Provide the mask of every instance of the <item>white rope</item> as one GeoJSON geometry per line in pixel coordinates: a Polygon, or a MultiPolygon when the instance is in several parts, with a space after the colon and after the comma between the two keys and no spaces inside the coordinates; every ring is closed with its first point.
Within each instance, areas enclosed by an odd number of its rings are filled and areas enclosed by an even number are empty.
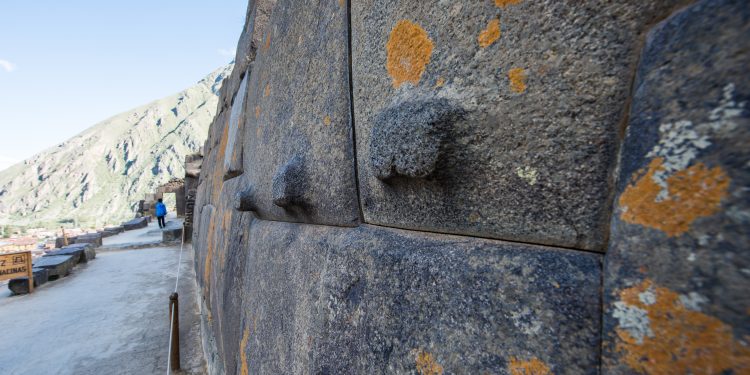
{"type": "MultiPolygon", "coordinates": [[[[170,305],[170,317],[171,315],[170,324],[169,341],[167,357],[168,358],[167,367],[167,375],[171,374],[171,359],[172,341],[175,315],[174,310],[174,305],[170,305]]],[[[185,239],[185,227],[183,222],[180,251],[177,266],[177,270],[174,293],[177,293],[179,283],[179,279],[181,267],[181,261],[184,247],[185,239]]]]}
{"type": "Polygon", "coordinates": [[[181,244],[178,262],[177,267],[177,273],[174,292],[176,293],[178,288],[179,279],[180,273],[181,260],[184,246],[185,238],[185,227],[183,223],[181,240],[181,244]]]}

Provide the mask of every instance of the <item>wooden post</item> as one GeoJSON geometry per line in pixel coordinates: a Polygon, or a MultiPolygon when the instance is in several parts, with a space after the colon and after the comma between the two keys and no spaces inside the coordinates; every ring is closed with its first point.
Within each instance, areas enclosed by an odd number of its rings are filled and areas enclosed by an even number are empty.
{"type": "Polygon", "coordinates": [[[171,325],[171,341],[170,348],[171,346],[170,359],[170,366],[172,371],[180,370],[180,359],[179,336],[179,316],[178,297],[178,293],[173,293],[169,298],[170,313],[169,314],[171,325]]]}
{"type": "Polygon", "coordinates": [[[27,260],[28,280],[29,284],[28,288],[29,290],[29,294],[33,293],[34,289],[33,269],[32,258],[32,253],[29,251],[27,254],[27,260]]]}
{"type": "Polygon", "coordinates": [[[68,246],[68,239],[65,233],[64,227],[61,227],[62,235],[62,236],[64,240],[64,246],[68,246]]]}

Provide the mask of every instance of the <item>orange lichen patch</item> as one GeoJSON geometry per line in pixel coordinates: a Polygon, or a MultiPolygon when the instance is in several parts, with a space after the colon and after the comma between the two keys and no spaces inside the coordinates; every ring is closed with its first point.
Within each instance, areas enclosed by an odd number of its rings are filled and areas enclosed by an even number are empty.
{"type": "Polygon", "coordinates": [[[644,169],[638,172],[632,177],[641,176],[635,183],[629,185],[619,199],[619,204],[623,209],[621,217],[624,221],[660,230],[671,236],[679,235],[689,230],[691,224],[698,218],[712,215],[719,211],[722,199],[727,195],[730,180],[721,167],[707,168],[703,163],[699,163],[673,174],[666,179],[668,193],[668,197],[659,201],[657,197],[663,188],[653,178],[654,174],[663,170],[663,159],[659,157],[652,160],[644,174],[644,169]]]}
{"type": "Polygon", "coordinates": [[[248,367],[248,363],[246,351],[249,338],[250,330],[247,326],[244,331],[242,339],[240,345],[241,369],[241,375],[248,375],[249,371],[248,367]]]}
{"type": "Polygon", "coordinates": [[[443,375],[443,367],[439,364],[436,361],[432,354],[419,350],[416,355],[416,366],[418,374],[423,375],[443,375]]]}
{"type": "Polygon", "coordinates": [[[324,120],[323,121],[326,126],[327,126],[331,125],[331,121],[332,123],[330,116],[325,116],[324,120]]]}
{"type": "Polygon", "coordinates": [[[445,79],[442,77],[438,77],[437,81],[436,82],[435,87],[442,87],[445,83],[445,79]]]}
{"type": "Polygon", "coordinates": [[[266,84],[264,91],[264,97],[268,97],[270,95],[271,89],[270,84],[266,84]]]}
{"type": "Polygon", "coordinates": [[[526,91],[527,86],[525,81],[527,76],[526,71],[522,68],[514,68],[509,71],[508,76],[509,77],[511,90],[517,93],[522,93],[526,91]]]}
{"type": "Polygon", "coordinates": [[[268,50],[270,46],[271,41],[271,37],[270,30],[266,37],[266,39],[264,45],[264,50],[268,50]]]}
{"type": "Polygon", "coordinates": [[[203,282],[204,280],[204,294],[207,300],[210,298],[210,280],[211,274],[213,253],[214,245],[215,225],[212,214],[209,219],[210,220],[206,243],[207,248],[207,252],[205,260],[204,269],[203,282]]]}
{"type": "Polygon", "coordinates": [[[255,117],[256,119],[259,118],[260,114],[261,114],[261,110],[260,106],[255,106],[255,117]]]}
{"type": "Polygon", "coordinates": [[[393,28],[386,46],[387,54],[387,59],[386,68],[393,81],[393,86],[396,88],[406,82],[410,82],[415,85],[417,85],[426,67],[430,60],[434,46],[427,33],[422,27],[408,20],[401,20],[393,28]]]}
{"type": "Polygon", "coordinates": [[[522,0],[495,0],[495,5],[498,7],[504,7],[510,5],[516,5],[520,3],[521,3],[522,0]]]}
{"type": "Polygon", "coordinates": [[[750,348],[735,340],[733,334],[732,327],[714,317],[686,308],[682,302],[679,294],[667,288],[661,287],[647,279],[635,286],[621,291],[620,296],[623,303],[647,312],[649,328],[652,333],[639,340],[634,337],[625,329],[617,327],[616,331],[619,340],[616,346],[617,351],[622,354],[622,360],[630,367],[639,372],[650,374],[716,374],[730,372],[737,374],[750,374],[750,348]],[[655,297],[646,299],[642,298],[645,292],[655,297]]]}
{"type": "Polygon", "coordinates": [[[478,37],[478,42],[480,47],[485,48],[489,46],[495,42],[500,36],[500,24],[499,19],[495,18],[490,21],[488,25],[485,29],[481,31],[478,37]]]}
{"type": "Polygon", "coordinates": [[[533,358],[527,361],[520,360],[515,357],[511,357],[510,362],[508,366],[508,370],[511,375],[552,375],[550,368],[543,362],[537,358],[533,358]]]}
{"type": "Polygon", "coordinates": [[[346,0],[339,0],[339,5],[342,7],[344,7],[346,2],[346,0]]]}
{"type": "MultiPolygon", "coordinates": [[[[223,184],[223,168],[215,168],[213,172],[212,179],[212,202],[218,202],[223,184]]],[[[218,151],[216,155],[217,161],[216,165],[220,165],[224,163],[224,157],[226,152],[226,148],[228,143],[228,134],[229,126],[228,121],[224,124],[223,130],[222,137],[220,141],[218,151]]]]}
{"type": "Polygon", "coordinates": [[[221,249],[220,256],[220,263],[223,267],[225,264],[226,255],[228,247],[228,243],[230,239],[230,228],[232,220],[232,213],[235,211],[232,209],[225,209],[222,220],[222,233],[224,234],[223,239],[223,245],[221,249]]]}

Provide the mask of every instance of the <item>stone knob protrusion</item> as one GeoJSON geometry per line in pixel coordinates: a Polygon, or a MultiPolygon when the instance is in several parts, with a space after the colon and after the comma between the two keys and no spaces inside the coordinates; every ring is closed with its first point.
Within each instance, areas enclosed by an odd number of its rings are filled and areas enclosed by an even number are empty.
{"type": "Polygon", "coordinates": [[[375,176],[379,179],[384,181],[393,177],[400,176],[412,178],[425,178],[435,171],[444,141],[452,124],[463,115],[463,110],[444,98],[423,101],[408,101],[389,106],[376,117],[371,135],[370,150],[371,165],[375,176]]]}
{"type": "Polygon", "coordinates": [[[244,212],[257,211],[257,208],[255,196],[255,192],[252,186],[239,192],[235,195],[234,208],[239,211],[244,212]]]}
{"type": "Polygon", "coordinates": [[[305,174],[304,160],[300,155],[295,155],[281,167],[277,171],[273,177],[272,188],[273,203],[278,206],[284,208],[289,208],[293,206],[302,207],[307,206],[303,195],[307,189],[307,182],[305,174]]]}

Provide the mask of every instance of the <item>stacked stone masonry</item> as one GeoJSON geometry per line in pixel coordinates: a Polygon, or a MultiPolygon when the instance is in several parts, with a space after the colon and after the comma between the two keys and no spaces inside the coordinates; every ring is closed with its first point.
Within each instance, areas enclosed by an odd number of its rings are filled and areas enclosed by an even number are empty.
{"type": "Polygon", "coordinates": [[[204,348],[211,374],[704,374],[750,374],[750,139],[750,3],[742,0],[576,1],[485,0],[479,1],[405,0],[317,1],[251,0],[237,50],[235,70],[222,88],[219,107],[204,148],[197,187],[186,177],[186,188],[195,191],[192,231],[196,271],[202,298],[204,348]]]}

